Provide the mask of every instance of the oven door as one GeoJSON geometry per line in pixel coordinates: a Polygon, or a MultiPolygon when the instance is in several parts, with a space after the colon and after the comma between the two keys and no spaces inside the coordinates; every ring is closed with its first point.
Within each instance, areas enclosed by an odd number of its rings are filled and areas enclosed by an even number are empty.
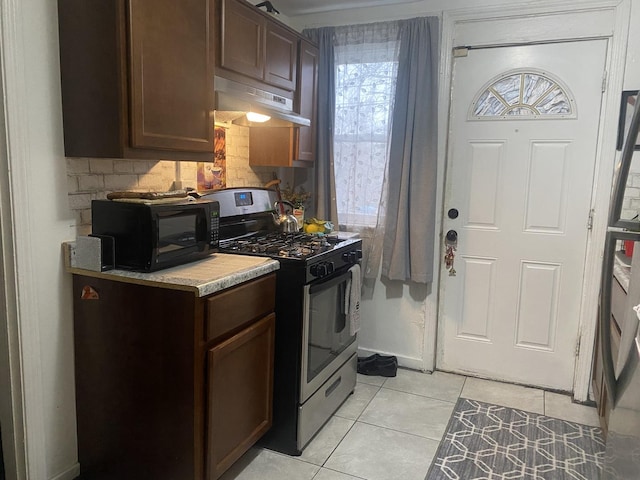
{"type": "Polygon", "coordinates": [[[351,274],[348,270],[307,285],[304,289],[304,313],[300,402],[304,403],[314,392],[318,390],[327,379],[357,351],[356,335],[351,336],[345,308],[345,298],[351,274]]]}

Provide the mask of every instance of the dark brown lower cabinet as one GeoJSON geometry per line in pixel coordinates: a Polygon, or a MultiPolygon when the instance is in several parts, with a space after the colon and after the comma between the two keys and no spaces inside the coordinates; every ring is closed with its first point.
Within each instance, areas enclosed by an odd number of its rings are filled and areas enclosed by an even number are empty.
{"type": "Polygon", "coordinates": [[[271,426],[272,411],[275,275],[270,274],[206,297],[196,297],[193,292],[127,283],[111,279],[74,275],[74,332],[78,449],[81,479],[215,480],[271,426]],[[243,305],[237,309],[229,310],[228,305],[243,305]],[[220,323],[224,328],[213,329],[220,323]]]}
{"type": "Polygon", "coordinates": [[[275,315],[271,314],[224,342],[210,349],[208,353],[208,430],[207,435],[210,454],[208,461],[208,479],[216,479],[225,471],[268,430],[272,422],[273,355],[274,343],[275,315]]]}

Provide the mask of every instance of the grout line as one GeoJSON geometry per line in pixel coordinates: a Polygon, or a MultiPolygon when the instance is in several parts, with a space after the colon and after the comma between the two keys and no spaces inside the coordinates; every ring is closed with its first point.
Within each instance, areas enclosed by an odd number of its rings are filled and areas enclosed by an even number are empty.
{"type": "MultiPolygon", "coordinates": [[[[406,435],[408,435],[422,439],[431,441],[435,442],[439,442],[442,440],[442,436],[438,439],[430,437],[423,436],[418,434],[392,428],[381,426],[376,424],[370,423],[363,421],[358,421],[354,423],[358,423],[383,429],[406,435]]],[[[446,432],[446,427],[443,433],[443,437],[446,432]]],[[[453,410],[452,413],[453,415],[453,410]]]]}
{"type": "MultiPolygon", "coordinates": [[[[349,420],[357,421],[368,407],[373,400],[381,390],[383,386],[378,386],[367,384],[369,387],[373,387],[377,388],[376,392],[374,394],[365,405],[355,419],[351,419],[349,420]]],[[[342,417],[340,418],[345,418],[349,419],[346,417],[342,417]]],[[[336,415],[339,416],[341,415],[336,415]]]]}
{"type": "Polygon", "coordinates": [[[397,390],[395,389],[382,387],[381,390],[384,389],[391,392],[401,393],[403,394],[410,395],[421,398],[455,405],[457,398],[454,400],[446,400],[441,398],[426,396],[428,395],[423,395],[418,393],[401,390],[397,390]]]}
{"type": "MultiPolygon", "coordinates": [[[[357,421],[349,420],[353,422],[352,424],[345,433],[340,440],[336,445],[331,451],[320,467],[321,469],[327,467],[323,467],[329,459],[337,449],[342,443],[346,437],[353,428],[357,421]]],[[[338,418],[342,418],[344,417],[340,417],[338,418]]],[[[345,472],[341,472],[339,473],[343,473],[345,472]]]]}
{"type": "Polygon", "coordinates": [[[321,468],[318,472],[313,478],[315,479],[319,473],[322,468],[326,469],[327,470],[342,474],[352,478],[363,480],[368,480],[367,478],[358,476],[348,473],[343,472],[339,470],[336,470],[332,468],[325,467],[321,467],[321,468]]]}
{"type": "Polygon", "coordinates": [[[464,380],[462,386],[458,395],[458,399],[462,397],[462,394],[466,385],[466,383],[469,377],[467,376],[463,376],[464,380]]]}
{"type": "Polygon", "coordinates": [[[338,473],[342,475],[345,475],[351,478],[357,478],[361,480],[368,480],[367,478],[363,477],[358,477],[358,476],[351,473],[348,473],[342,472],[339,470],[334,469],[336,468],[320,467],[320,469],[313,477],[313,478],[317,478],[323,468],[332,472],[334,472],[338,473]]]}

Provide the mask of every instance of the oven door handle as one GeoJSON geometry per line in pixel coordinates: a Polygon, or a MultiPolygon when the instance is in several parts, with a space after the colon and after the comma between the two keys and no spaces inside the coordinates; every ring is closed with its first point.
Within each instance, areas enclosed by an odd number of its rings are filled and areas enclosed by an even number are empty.
{"type": "Polygon", "coordinates": [[[338,334],[346,328],[347,314],[345,302],[346,296],[350,294],[347,290],[347,286],[351,283],[349,278],[346,284],[343,284],[340,288],[339,298],[343,301],[340,302],[339,314],[335,320],[334,327],[334,333],[338,334]]]}
{"type": "Polygon", "coordinates": [[[312,294],[328,289],[347,280],[351,275],[349,271],[344,272],[344,273],[332,276],[318,281],[312,282],[309,286],[309,293],[312,294]]]}

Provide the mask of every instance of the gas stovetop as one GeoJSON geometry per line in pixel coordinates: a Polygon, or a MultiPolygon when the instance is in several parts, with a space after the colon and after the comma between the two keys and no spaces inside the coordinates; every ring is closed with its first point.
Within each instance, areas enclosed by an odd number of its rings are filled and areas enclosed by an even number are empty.
{"type": "Polygon", "coordinates": [[[275,191],[254,187],[236,187],[217,191],[201,197],[219,202],[220,210],[219,237],[219,252],[270,257],[280,261],[282,269],[292,270],[306,269],[308,280],[320,278],[356,264],[362,256],[361,241],[356,239],[341,239],[331,235],[327,236],[301,233],[281,233],[277,224],[277,215],[275,209],[276,195],[275,191]]]}
{"type": "Polygon", "coordinates": [[[296,259],[305,260],[310,258],[335,249],[343,241],[335,237],[321,236],[299,233],[288,234],[277,232],[257,232],[251,235],[245,236],[240,238],[220,240],[220,251],[254,255],[267,256],[277,258],[296,259]]]}

